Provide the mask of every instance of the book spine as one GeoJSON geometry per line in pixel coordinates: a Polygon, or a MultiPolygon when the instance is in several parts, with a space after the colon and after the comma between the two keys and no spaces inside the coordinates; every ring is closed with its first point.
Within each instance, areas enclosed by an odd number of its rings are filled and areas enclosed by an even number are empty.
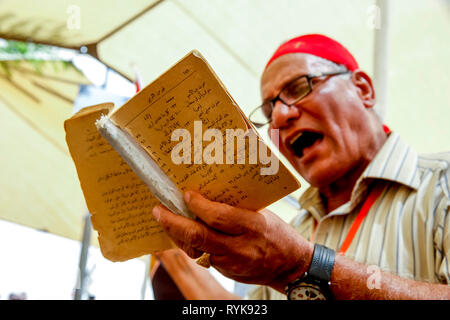
{"type": "Polygon", "coordinates": [[[116,125],[106,116],[103,115],[95,124],[100,133],[127,163],[136,174],[148,187],[153,195],[165,206],[171,211],[191,219],[195,219],[195,215],[188,209],[183,199],[183,195],[179,189],[161,169],[158,165],[130,134],[120,128],[116,125]]]}

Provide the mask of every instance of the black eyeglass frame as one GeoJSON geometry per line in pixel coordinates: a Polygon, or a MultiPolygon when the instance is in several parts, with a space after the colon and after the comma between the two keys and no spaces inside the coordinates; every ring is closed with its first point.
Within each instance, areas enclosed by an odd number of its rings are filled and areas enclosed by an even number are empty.
{"type": "Polygon", "coordinates": [[[259,128],[271,122],[272,121],[271,117],[274,107],[275,101],[280,100],[284,104],[289,107],[297,103],[311,93],[313,89],[312,79],[319,77],[327,76],[331,76],[344,74],[351,73],[351,71],[347,70],[336,72],[327,72],[319,74],[312,74],[302,75],[292,80],[284,86],[276,97],[270,100],[265,102],[259,106],[254,109],[249,115],[249,119],[252,124],[257,128],[259,128]],[[309,89],[306,94],[300,97],[295,99],[293,102],[289,103],[285,102],[280,96],[287,87],[302,78],[306,78],[308,82],[309,89]],[[251,120],[252,115],[260,109],[269,104],[270,106],[270,112],[269,116],[266,116],[267,122],[263,123],[251,120]]]}

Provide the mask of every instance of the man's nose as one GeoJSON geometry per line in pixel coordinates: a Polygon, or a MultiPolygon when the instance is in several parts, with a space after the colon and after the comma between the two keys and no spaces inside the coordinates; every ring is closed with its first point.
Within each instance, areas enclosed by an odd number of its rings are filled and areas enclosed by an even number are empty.
{"type": "Polygon", "coordinates": [[[290,121],[294,120],[300,117],[301,111],[295,106],[289,106],[285,104],[281,101],[277,100],[274,105],[272,113],[272,128],[280,128],[285,127],[290,125],[290,121]]]}

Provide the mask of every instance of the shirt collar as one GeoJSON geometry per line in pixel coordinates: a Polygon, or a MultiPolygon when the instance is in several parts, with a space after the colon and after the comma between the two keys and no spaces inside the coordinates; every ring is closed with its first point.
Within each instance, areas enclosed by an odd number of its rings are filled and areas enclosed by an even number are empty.
{"type": "Polygon", "coordinates": [[[416,190],[418,189],[420,182],[419,176],[417,175],[418,155],[397,133],[392,132],[383,146],[361,176],[357,183],[369,178],[387,180],[401,184],[416,190]]]}
{"type": "MultiPolygon", "coordinates": [[[[395,182],[406,186],[415,190],[419,188],[420,180],[417,174],[418,154],[404,141],[400,137],[397,133],[391,132],[388,138],[375,157],[357,181],[352,192],[351,200],[345,204],[331,212],[328,216],[335,215],[346,214],[355,208],[365,196],[367,192],[368,181],[374,179],[395,182]]],[[[300,205],[314,216],[318,221],[326,214],[326,209],[317,188],[313,187],[309,187],[302,195],[299,200],[300,205]]]]}

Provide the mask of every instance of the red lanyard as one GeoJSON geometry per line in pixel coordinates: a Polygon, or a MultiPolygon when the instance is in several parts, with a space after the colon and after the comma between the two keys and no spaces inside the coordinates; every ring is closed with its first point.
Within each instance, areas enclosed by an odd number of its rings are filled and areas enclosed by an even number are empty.
{"type": "MultiPolygon", "coordinates": [[[[354,221],[339,251],[339,254],[344,255],[352,242],[360,226],[370,209],[374,203],[382,193],[384,188],[380,185],[373,188],[369,194],[362,207],[360,211],[354,221]]],[[[314,237],[315,231],[314,231],[311,240],[312,242],[314,237]]],[[[314,219],[315,228],[317,223],[314,219]]]]}

